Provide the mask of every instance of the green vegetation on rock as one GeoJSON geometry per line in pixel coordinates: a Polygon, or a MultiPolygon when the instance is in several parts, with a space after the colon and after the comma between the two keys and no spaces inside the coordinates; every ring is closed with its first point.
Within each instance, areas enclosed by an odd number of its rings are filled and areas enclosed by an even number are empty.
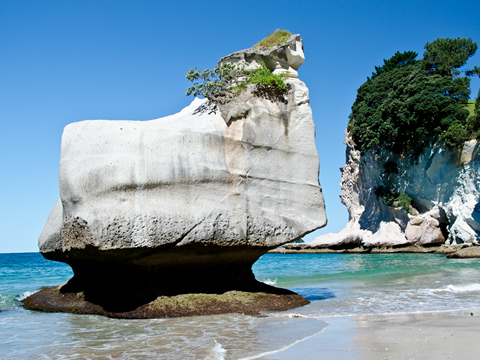
{"type": "MultiPolygon", "coordinates": [[[[427,146],[439,140],[447,147],[459,147],[467,140],[478,135],[478,121],[470,120],[467,106],[470,93],[470,79],[461,75],[459,69],[477,49],[477,43],[469,39],[445,39],[436,40],[425,45],[424,59],[415,61],[416,52],[408,51],[403,53],[397,52],[392,58],[385,60],[383,66],[375,67],[376,71],[357,91],[357,97],[353,105],[348,128],[357,149],[365,151],[371,148],[385,148],[402,155],[419,153],[427,146]]],[[[463,72],[468,76],[478,75],[480,72],[476,66],[473,70],[463,72]]],[[[475,117],[478,120],[478,110],[475,117]]]]}
{"type": "Polygon", "coordinates": [[[186,95],[201,96],[209,100],[214,103],[220,98],[229,98],[236,96],[242,91],[246,89],[249,84],[255,85],[254,95],[263,96],[273,94],[276,99],[284,93],[288,91],[288,86],[285,81],[287,77],[286,73],[275,74],[268,68],[264,62],[260,62],[259,67],[252,70],[247,70],[243,67],[238,65],[225,64],[217,65],[214,70],[206,69],[201,72],[197,69],[192,69],[187,73],[186,78],[194,84],[187,89],[186,95]]]}
{"type": "Polygon", "coordinates": [[[290,36],[293,35],[289,32],[290,31],[277,29],[275,32],[269,35],[265,38],[256,44],[254,48],[262,47],[260,48],[270,48],[274,46],[281,45],[285,44],[290,36]]]}
{"type": "Polygon", "coordinates": [[[397,193],[387,190],[385,187],[381,186],[376,189],[375,193],[376,193],[377,197],[383,198],[388,205],[396,207],[401,207],[410,214],[412,211],[412,204],[411,206],[412,198],[403,191],[397,193]]]}
{"type": "MultiPolygon", "coordinates": [[[[227,101],[237,95],[251,84],[255,86],[253,94],[259,96],[263,96],[272,99],[281,99],[283,94],[287,92],[289,87],[285,81],[287,77],[287,73],[274,74],[262,60],[256,68],[247,70],[244,64],[234,65],[227,63],[220,63],[212,70],[207,68],[201,72],[196,68],[190,69],[185,77],[194,84],[186,90],[186,95],[200,96],[206,98],[214,103],[221,101],[227,101]]],[[[285,44],[292,34],[285,30],[277,30],[255,45],[254,48],[270,48],[276,46],[285,44]]]]}
{"type": "Polygon", "coordinates": [[[275,88],[286,91],[288,87],[284,80],[285,80],[287,76],[286,73],[276,74],[272,73],[270,69],[267,68],[264,62],[260,62],[260,68],[250,72],[243,83],[246,84],[254,84],[258,87],[260,91],[267,91],[271,88],[275,88]]]}
{"type": "Polygon", "coordinates": [[[277,289],[266,285],[263,291],[246,292],[234,290],[219,294],[204,293],[186,294],[181,294],[169,296],[160,296],[153,300],[132,309],[120,312],[110,311],[86,298],[84,292],[70,292],[62,290],[62,286],[44,287],[34,294],[22,300],[24,308],[31,310],[50,312],[67,312],[77,314],[86,314],[107,316],[112,318],[135,319],[145,319],[203,315],[229,313],[238,313],[256,315],[265,311],[283,311],[308,304],[308,300],[297,294],[285,289],[277,289]]]}
{"type": "Polygon", "coordinates": [[[190,70],[185,77],[194,84],[188,88],[186,94],[187,96],[192,94],[194,97],[201,96],[210,100],[210,101],[214,101],[219,94],[232,93],[240,91],[245,86],[244,81],[239,83],[239,79],[243,78],[248,75],[248,72],[241,67],[228,64],[222,64],[216,66],[214,70],[206,69],[201,72],[196,68],[190,70]]]}
{"type": "Polygon", "coordinates": [[[411,204],[412,198],[405,193],[404,191],[400,191],[400,192],[397,198],[398,205],[405,209],[407,212],[411,213],[411,204]]]}

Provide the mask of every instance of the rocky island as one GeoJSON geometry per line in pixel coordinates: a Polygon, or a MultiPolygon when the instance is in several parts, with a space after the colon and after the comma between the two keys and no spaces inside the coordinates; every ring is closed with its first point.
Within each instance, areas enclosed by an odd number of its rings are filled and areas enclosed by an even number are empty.
{"type": "Polygon", "coordinates": [[[298,79],[297,70],[304,60],[303,43],[299,35],[290,35],[284,40],[269,47],[258,46],[226,56],[218,63],[248,70],[262,66],[267,75],[276,74],[284,79],[285,91],[269,96],[268,89],[259,92],[256,83],[247,84],[243,90],[221,101],[196,99],[179,113],[152,121],[84,121],[68,125],[63,131],[59,174],[60,196],[39,239],[40,252],[47,259],[66,263],[72,267],[75,276],[64,285],[43,289],[23,301],[26,309],[95,314],[126,318],[146,318],[230,312],[254,313],[265,310],[281,310],[309,303],[306,299],[287,290],[275,288],[256,281],[250,266],[271,248],[293,241],[326,224],[324,201],[318,179],[319,161],[314,139],[315,133],[307,86],[298,79]]]}
{"type": "MultiPolygon", "coordinates": [[[[467,141],[461,150],[445,149],[439,144],[427,148],[414,162],[385,150],[378,152],[370,151],[364,154],[354,148],[350,136],[346,136],[347,160],[345,166],[342,170],[341,193],[340,197],[342,202],[348,209],[349,221],[347,225],[340,233],[323,235],[306,244],[286,244],[285,249],[322,249],[335,251],[369,252],[431,252],[438,251],[450,254],[464,248],[470,249],[469,253],[476,251],[470,247],[477,244],[480,233],[480,171],[479,148],[477,139],[467,141]],[[408,212],[397,202],[390,204],[376,189],[389,187],[392,183],[396,184],[398,192],[402,191],[411,198],[411,208],[408,212]],[[385,164],[397,164],[394,173],[385,173],[385,164]]],[[[459,254],[468,252],[464,250],[459,254]]]]}
{"type": "MultiPolygon", "coordinates": [[[[365,252],[441,252],[453,257],[479,256],[477,245],[480,239],[480,150],[478,138],[480,134],[480,92],[474,109],[474,102],[467,102],[470,91],[468,77],[462,77],[458,70],[477,49],[477,44],[469,39],[438,39],[425,46],[424,58],[418,61],[414,52],[397,53],[381,67],[359,88],[346,134],[346,162],[342,172],[340,199],[349,212],[349,223],[340,233],[320,236],[310,243],[285,245],[286,251],[365,252]]],[[[463,73],[470,76],[480,74],[479,67],[463,73]]]]}

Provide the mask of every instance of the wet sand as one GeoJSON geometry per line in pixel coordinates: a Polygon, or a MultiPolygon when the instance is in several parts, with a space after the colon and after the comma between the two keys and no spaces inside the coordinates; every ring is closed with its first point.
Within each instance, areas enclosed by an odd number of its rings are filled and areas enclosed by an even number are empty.
{"type": "Polygon", "coordinates": [[[354,320],[357,326],[355,342],[360,349],[360,359],[459,359],[467,360],[480,358],[480,309],[474,309],[467,311],[444,312],[382,316],[376,317],[366,316],[362,318],[358,317],[354,320]]]}
{"type": "Polygon", "coordinates": [[[261,359],[277,360],[296,359],[308,360],[313,359],[328,359],[332,360],[349,359],[367,360],[374,359],[450,359],[467,360],[480,358],[480,309],[458,311],[385,315],[374,315],[339,318],[329,318],[325,319],[330,325],[324,332],[297,344],[283,351],[261,357],[261,359]]]}

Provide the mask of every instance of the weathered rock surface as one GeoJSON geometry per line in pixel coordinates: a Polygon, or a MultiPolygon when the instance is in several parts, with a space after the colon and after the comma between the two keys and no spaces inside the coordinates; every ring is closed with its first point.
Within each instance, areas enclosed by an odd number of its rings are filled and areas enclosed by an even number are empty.
{"type": "MultiPolygon", "coordinates": [[[[307,88],[297,77],[287,78],[290,89],[282,102],[250,94],[238,100],[236,106],[247,110],[225,121],[225,115],[211,107],[207,101],[196,99],[178,114],[151,121],[84,121],[68,125],[63,132],[59,174],[60,196],[39,239],[40,252],[48,259],[65,262],[73,268],[74,276],[65,287],[65,291],[83,291],[88,301],[107,304],[123,296],[126,309],[151,301],[159,296],[196,292],[220,293],[231,290],[258,291],[272,291],[254,279],[251,266],[263,253],[282,244],[293,241],[326,224],[323,198],[318,180],[319,160],[314,141],[315,132],[307,88]]],[[[287,44],[264,52],[261,56],[271,68],[297,69],[304,60],[301,39],[293,35],[287,44]]],[[[260,55],[251,56],[257,49],[229,55],[229,61],[255,62],[260,55]]]]}
{"type": "Polygon", "coordinates": [[[303,42],[299,35],[291,35],[285,44],[269,48],[261,47],[256,47],[239,51],[224,57],[219,61],[222,63],[229,63],[235,65],[240,63],[244,64],[246,69],[253,69],[259,67],[260,63],[264,62],[268,68],[272,70],[275,73],[286,73],[291,78],[298,78],[298,68],[302,65],[305,60],[303,49],[303,42]]]}
{"type": "MultiPolygon", "coordinates": [[[[294,79],[298,78],[298,74],[296,70],[302,65],[305,59],[303,51],[303,43],[299,35],[292,35],[286,43],[282,45],[269,48],[255,47],[237,52],[224,57],[220,60],[219,64],[228,64],[241,67],[247,70],[252,70],[260,68],[262,61],[275,74],[285,74],[287,78],[294,79]]],[[[252,99],[260,97],[270,100],[275,103],[284,103],[285,109],[287,108],[289,101],[289,95],[282,92],[271,92],[259,94],[258,95],[254,85],[250,84],[247,89],[234,97],[230,94],[225,97],[217,96],[216,103],[222,116],[229,126],[231,121],[236,119],[245,117],[252,108],[252,99]]],[[[308,90],[302,82],[289,81],[288,84],[295,95],[297,103],[308,102],[308,90]]]]}
{"type": "Polygon", "coordinates": [[[403,253],[431,253],[447,255],[453,254],[470,244],[466,244],[444,245],[446,244],[436,245],[424,246],[419,243],[413,245],[409,244],[402,246],[393,246],[386,244],[380,246],[370,247],[365,247],[362,245],[355,246],[351,244],[347,244],[348,246],[341,247],[331,246],[311,246],[308,244],[289,244],[285,246],[270,250],[269,253],[295,254],[296,253],[333,253],[337,254],[341,253],[346,254],[380,254],[403,253]]]}
{"type": "Polygon", "coordinates": [[[455,252],[447,254],[448,259],[449,258],[479,258],[480,256],[480,246],[467,246],[455,252]]]}
{"type": "Polygon", "coordinates": [[[315,248],[353,248],[359,246],[369,248],[381,246],[402,247],[414,244],[424,246],[436,246],[444,244],[478,243],[480,236],[480,174],[479,145],[476,140],[466,142],[462,150],[445,150],[439,144],[428,148],[416,159],[404,158],[384,150],[377,152],[370,150],[363,155],[355,149],[347,134],[346,166],[342,171],[342,186],[341,201],[347,207],[349,214],[349,223],[339,234],[329,234],[318,237],[307,246],[315,248]],[[396,193],[403,191],[412,198],[411,214],[399,206],[389,206],[378,191],[382,187],[396,193]]]}
{"type": "Polygon", "coordinates": [[[68,312],[78,314],[88,314],[101,315],[113,318],[134,319],[159,318],[191,316],[227,313],[239,313],[251,315],[257,315],[264,311],[281,311],[308,304],[308,300],[299,295],[287,290],[278,293],[266,292],[255,292],[229,291],[222,294],[182,294],[171,296],[160,296],[148,303],[140,305],[134,309],[125,311],[118,311],[114,302],[103,306],[87,301],[83,292],[76,293],[62,290],[62,286],[42,288],[39,292],[23,300],[25,307],[31,310],[62,312],[68,312]]]}

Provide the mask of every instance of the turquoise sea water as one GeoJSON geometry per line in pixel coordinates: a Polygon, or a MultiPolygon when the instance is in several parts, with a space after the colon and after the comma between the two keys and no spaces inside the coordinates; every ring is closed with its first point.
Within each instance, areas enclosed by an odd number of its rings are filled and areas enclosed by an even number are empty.
{"type": "Polygon", "coordinates": [[[122,320],[93,316],[34,312],[23,309],[19,300],[43,286],[62,284],[73,275],[68,265],[45,260],[39,253],[0,254],[0,359],[148,359],[156,358],[173,359],[257,359],[325,331],[328,318],[349,315],[423,312],[480,308],[480,259],[447,259],[442,255],[423,254],[266,254],[252,266],[257,279],[276,286],[292,289],[311,300],[311,304],[290,311],[273,313],[266,317],[253,317],[236,314],[157,320],[122,320]]]}

